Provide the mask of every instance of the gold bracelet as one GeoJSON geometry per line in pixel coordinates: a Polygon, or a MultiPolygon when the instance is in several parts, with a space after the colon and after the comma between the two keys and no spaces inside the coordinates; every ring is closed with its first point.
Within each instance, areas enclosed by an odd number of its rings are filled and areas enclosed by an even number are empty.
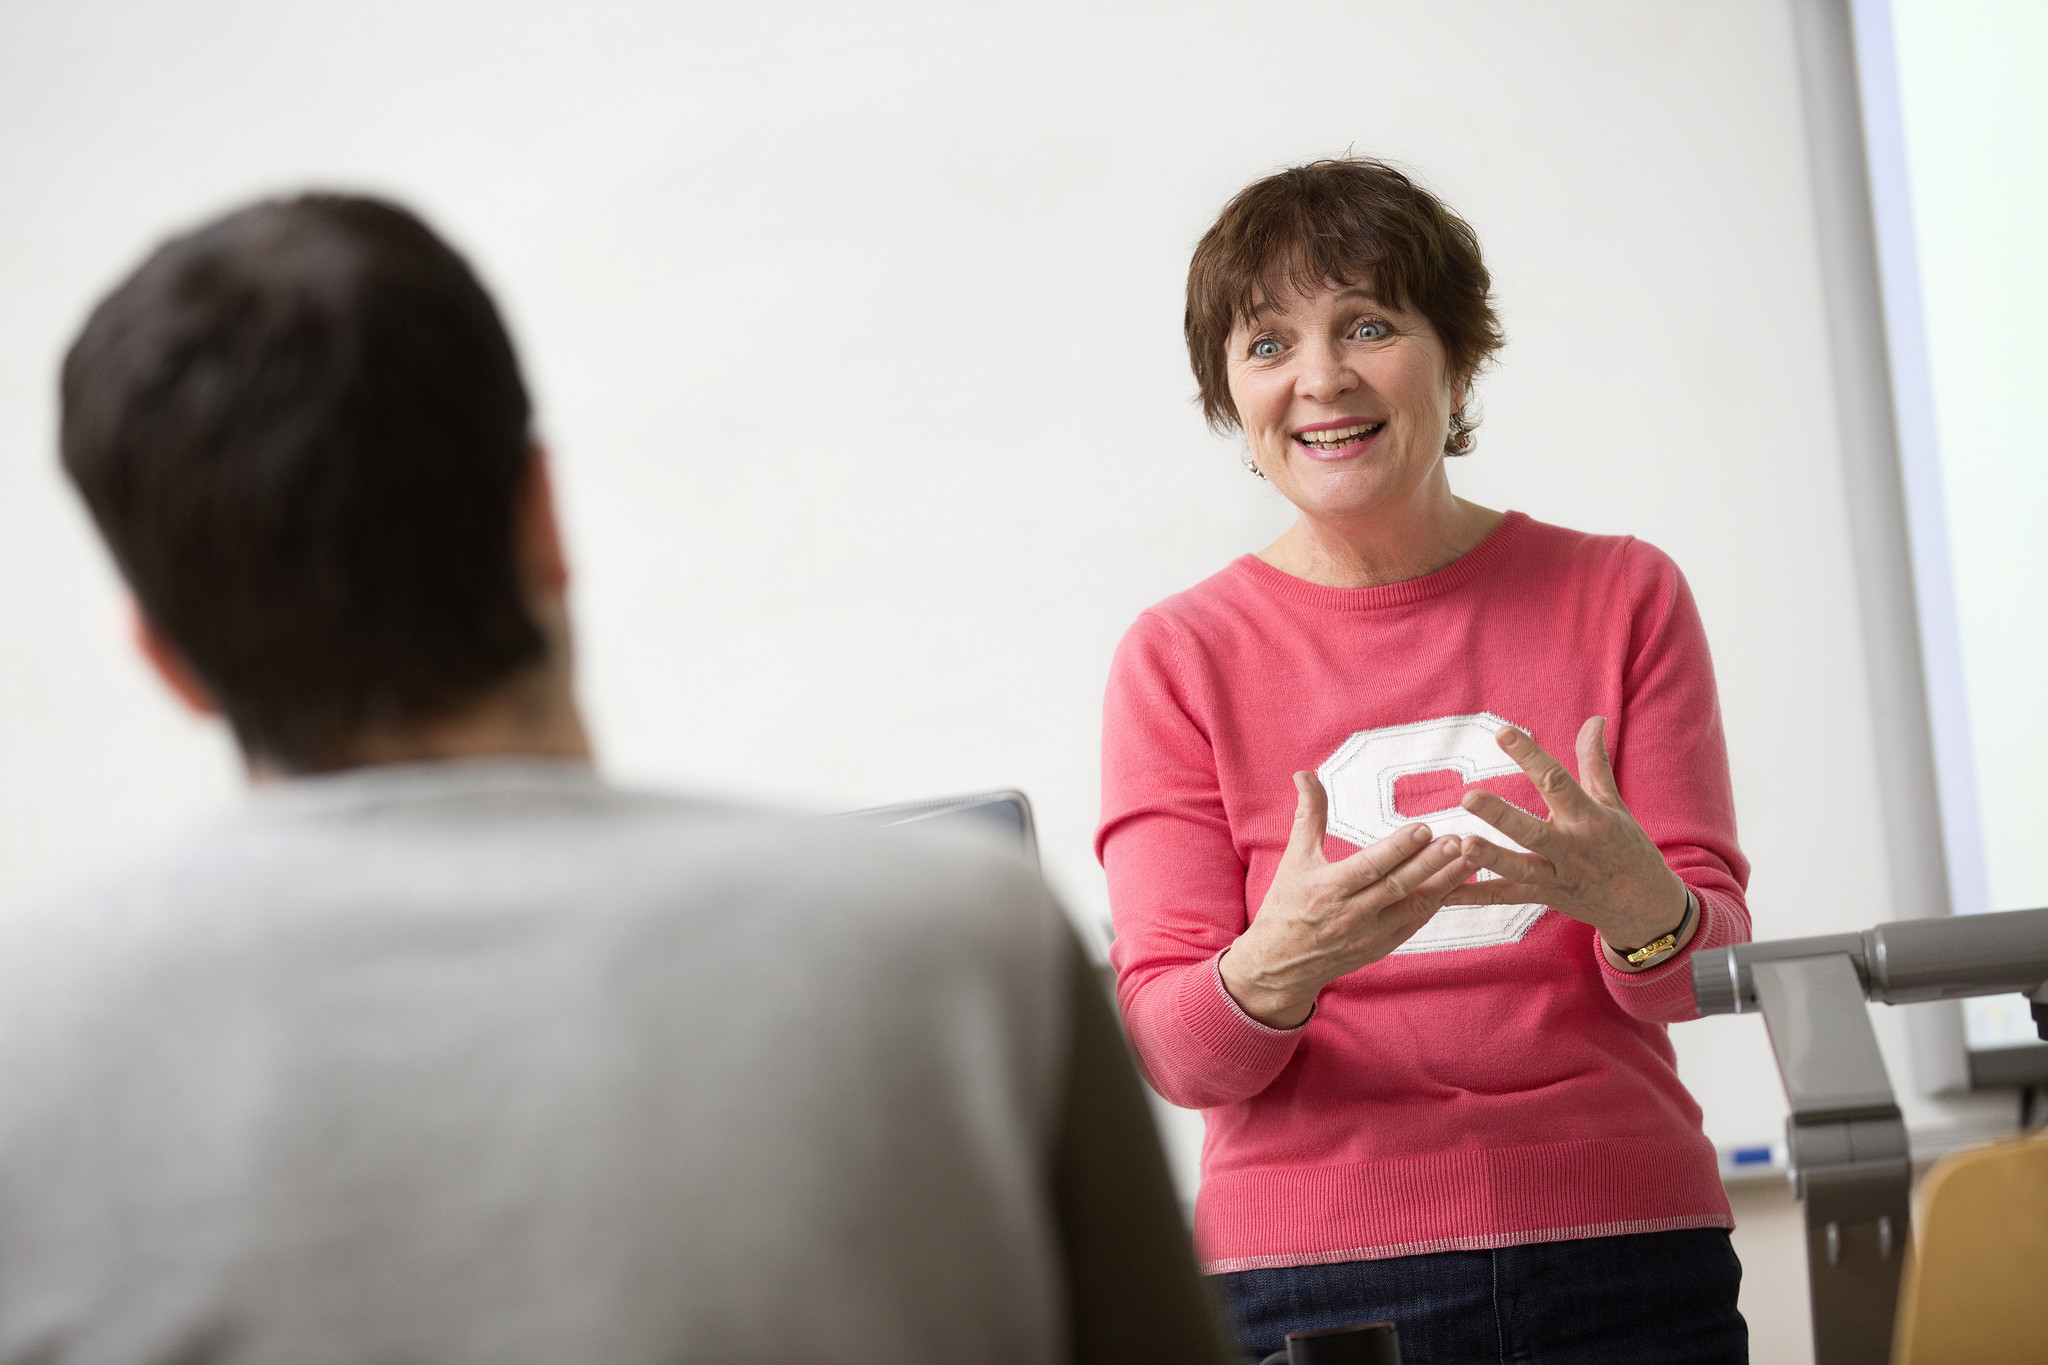
{"type": "Polygon", "coordinates": [[[1687,887],[1685,908],[1679,925],[1671,932],[1637,949],[1620,955],[1630,966],[1641,966],[1675,949],[1679,935],[1683,933],[1692,920],[1695,906],[1694,894],[1687,887]]]}

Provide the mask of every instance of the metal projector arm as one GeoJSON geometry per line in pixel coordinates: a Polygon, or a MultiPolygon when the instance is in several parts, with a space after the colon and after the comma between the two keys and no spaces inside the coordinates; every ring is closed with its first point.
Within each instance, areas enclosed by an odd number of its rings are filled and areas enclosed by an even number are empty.
{"type": "Polygon", "coordinates": [[[1804,1202],[1817,1365],[1884,1365],[1888,1360],[1908,1218],[1911,1165],[1905,1130],[1864,1001],[1897,1004],[2013,992],[2029,993],[2037,1026],[2048,1040],[2048,908],[1890,923],[1856,933],[1740,945],[1696,956],[1693,965],[1694,994],[1702,1014],[1762,1012],[1791,1108],[1786,1135],[1796,1194],[1804,1202]]]}

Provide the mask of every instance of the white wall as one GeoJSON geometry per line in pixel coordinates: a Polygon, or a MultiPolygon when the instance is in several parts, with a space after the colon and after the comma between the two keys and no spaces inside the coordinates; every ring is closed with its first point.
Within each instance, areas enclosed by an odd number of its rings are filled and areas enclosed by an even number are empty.
{"type": "MultiPolygon", "coordinates": [[[[1482,391],[1487,425],[1455,477],[1465,495],[1586,529],[1635,532],[1673,552],[1694,583],[1717,655],[1759,933],[1772,937],[1862,926],[1889,913],[1792,47],[1784,0],[1462,0],[1216,5],[1163,0],[1020,6],[363,0],[345,5],[0,0],[0,807],[0,893],[78,874],[233,798],[234,767],[222,739],[163,701],[125,654],[116,585],[53,467],[53,371],[85,308],[161,233],[255,194],[313,184],[376,189],[408,199],[469,251],[510,312],[554,451],[577,565],[587,696],[609,768],[624,778],[844,807],[1005,784],[1036,799],[1048,871],[1085,923],[1107,911],[1091,852],[1100,687],[1116,637],[1139,609],[1275,535],[1288,513],[1198,421],[1177,324],[1187,251],[1231,191],[1278,165],[1352,148],[1407,163],[1476,224],[1494,268],[1511,346],[1482,391]]],[[[1679,1028],[1681,1057],[1717,1141],[1775,1137],[1783,1110],[1760,1024],[1732,1017],[1679,1028]]],[[[1960,1114],[1910,1101],[1920,1124],[1960,1114]]]]}

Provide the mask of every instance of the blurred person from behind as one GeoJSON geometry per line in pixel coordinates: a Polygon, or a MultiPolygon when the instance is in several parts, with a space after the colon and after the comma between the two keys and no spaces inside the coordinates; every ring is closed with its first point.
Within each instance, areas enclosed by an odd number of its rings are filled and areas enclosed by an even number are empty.
{"type": "Polygon", "coordinates": [[[97,885],[0,913],[0,1362],[882,1362],[1221,1359],[1221,1347],[1134,1074],[1072,934],[1035,872],[999,848],[625,791],[599,778],[573,694],[564,552],[517,362],[493,303],[461,258],[407,211],[369,198],[310,196],[253,205],[166,243],[97,306],[62,368],[62,457],[133,593],[139,646],[171,689],[230,724],[254,782],[241,807],[97,885]]]}
{"type": "Polygon", "coordinates": [[[1693,1017],[1691,955],[1750,936],[1727,758],[1706,636],[1686,582],[1668,556],[1632,537],[1589,535],[1469,503],[1452,492],[1448,460],[1473,448],[1472,381],[1502,341],[1475,233],[1398,169],[1361,157],[1293,167],[1247,187],[1197,244],[1187,280],[1186,341],[1208,419],[1244,435],[1248,468],[1293,505],[1297,519],[1276,542],[1144,613],[1121,641],[1107,691],[1100,854],[1109,877],[1121,1006],[1138,1060],[1166,1099],[1205,1111],[1197,1244],[1255,1359],[1289,1331],[1387,1317],[1412,1360],[1727,1362],[1747,1357],[1729,1208],[1698,1106],[1680,1081],[1666,1025],[1693,1017]]]}

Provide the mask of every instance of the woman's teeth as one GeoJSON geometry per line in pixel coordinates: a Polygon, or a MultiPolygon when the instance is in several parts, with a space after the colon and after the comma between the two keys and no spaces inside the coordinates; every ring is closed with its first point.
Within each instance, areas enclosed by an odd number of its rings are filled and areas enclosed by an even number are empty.
{"type": "Polygon", "coordinates": [[[1362,437],[1370,435],[1381,429],[1383,423],[1375,422],[1352,427],[1297,434],[1295,439],[1304,445],[1313,448],[1328,451],[1339,449],[1362,437]]]}

